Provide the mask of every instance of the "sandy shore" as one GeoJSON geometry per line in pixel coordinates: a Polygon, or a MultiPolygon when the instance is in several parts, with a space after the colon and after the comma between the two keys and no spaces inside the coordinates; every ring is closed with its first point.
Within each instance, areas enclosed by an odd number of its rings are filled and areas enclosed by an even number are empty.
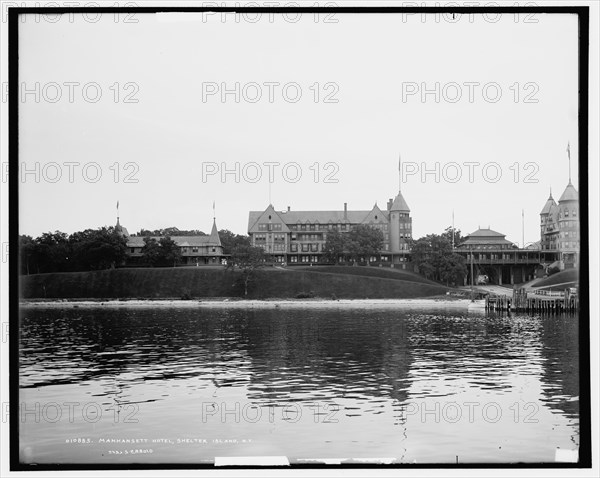
{"type": "Polygon", "coordinates": [[[114,307],[147,308],[163,307],[182,308],[264,309],[282,308],[289,309],[297,308],[308,309],[364,308],[393,309],[441,309],[466,311],[480,308],[480,303],[474,303],[466,299],[451,300],[443,299],[358,299],[354,300],[346,299],[335,300],[305,299],[240,300],[215,299],[197,300],[135,300],[49,300],[21,301],[19,306],[27,308],[110,308],[114,307]]]}

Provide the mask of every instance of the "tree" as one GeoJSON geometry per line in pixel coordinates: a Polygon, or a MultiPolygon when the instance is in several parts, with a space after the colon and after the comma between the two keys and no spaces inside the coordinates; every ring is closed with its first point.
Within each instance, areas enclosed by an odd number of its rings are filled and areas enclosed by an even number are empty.
{"type": "MultiPolygon", "coordinates": [[[[460,229],[458,229],[454,228],[454,246],[456,247],[462,243],[464,239],[461,234],[461,233],[460,229]]],[[[441,236],[447,239],[450,243],[452,246],[452,235],[453,237],[452,230],[452,226],[450,226],[445,229],[444,233],[441,234],[441,236]]]]}
{"type": "Polygon", "coordinates": [[[178,245],[168,236],[163,237],[159,240],[160,252],[160,263],[166,265],[164,266],[171,265],[174,267],[181,262],[181,251],[178,245]]]}
{"type": "Polygon", "coordinates": [[[429,279],[444,282],[448,285],[451,282],[460,282],[467,271],[465,259],[460,255],[452,251],[451,232],[449,238],[447,229],[443,235],[431,234],[423,237],[412,243],[411,250],[411,256],[412,262],[416,264],[420,273],[429,279]]]}
{"type": "Polygon", "coordinates": [[[369,261],[369,256],[377,256],[383,248],[384,237],[382,231],[367,225],[358,225],[348,233],[348,236],[346,242],[346,248],[349,254],[354,260],[357,260],[364,255],[368,265],[369,261]]]}
{"type": "Polygon", "coordinates": [[[97,229],[88,229],[84,231],[74,233],[69,237],[69,241],[71,248],[71,262],[70,266],[71,270],[98,270],[116,267],[124,262],[126,257],[127,241],[114,227],[104,227],[97,229]]]}
{"type": "Polygon", "coordinates": [[[257,271],[260,268],[265,266],[266,256],[263,249],[259,247],[240,245],[235,248],[232,252],[230,261],[228,261],[227,268],[233,271],[237,268],[241,271],[241,277],[240,279],[244,289],[244,296],[247,296],[250,284],[255,280],[257,271]]]}
{"type": "Polygon", "coordinates": [[[34,240],[31,236],[25,235],[19,235],[19,248],[20,264],[21,274],[25,274],[29,275],[31,271],[35,270],[34,267],[36,263],[36,244],[34,240]]]}
{"type": "Polygon", "coordinates": [[[155,238],[145,236],[144,241],[145,244],[142,249],[142,261],[148,265],[153,267],[160,266],[170,266],[174,267],[181,262],[181,252],[179,246],[168,236],[166,237],[161,237],[158,242],[155,238]]]}
{"type": "Polygon", "coordinates": [[[452,253],[443,260],[440,266],[440,279],[448,285],[451,284],[461,284],[467,271],[466,260],[461,254],[452,253]]]}
{"type": "Polygon", "coordinates": [[[43,272],[63,272],[69,269],[69,264],[70,246],[67,234],[56,230],[54,233],[49,232],[42,235],[35,239],[35,254],[36,268],[38,273],[43,272]]]}
{"type": "Polygon", "coordinates": [[[326,243],[323,248],[324,257],[328,262],[332,262],[336,265],[339,257],[344,254],[345,250],[345,238],[343,234],[338,231],[332,231],[327,233],[326,243]]]}
{"type": "Polygon", "coordinates": [[[223,249],[224,254],[232,254],[233,250],[240,246],[249,246],[251,245],[249,236],[235,234],[227,229],[223,229],[218,231],[221,242],[223,249]]]}
{"type": "Polygon", "coordinates": [[[142,262],[152,267],[153,267],[159,264],[161,254],[160,250],[160,246],[156,239],[148,236],[143,238],[144,244],[142,251],[142,262]]]}

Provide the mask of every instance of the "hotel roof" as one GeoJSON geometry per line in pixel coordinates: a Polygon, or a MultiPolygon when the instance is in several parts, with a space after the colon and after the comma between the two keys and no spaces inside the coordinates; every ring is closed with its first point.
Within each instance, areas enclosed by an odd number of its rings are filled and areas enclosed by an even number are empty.
{"type": "MultiPolygon", "coordinates": [[[[272,215],[270,221],[273,223],[282,223],[286,225],[301,224],[360,224],[370,222],[388,222],[387,212],[382,211],[376,204],[372,210],[357,210],[337,211],[333,210],[327,211],[276,211],[271,204],[265,211],[249,211],[248,232],[258,232],[258,222],[269,222],[268,215],[272,215]]],[[[286,228],[283,232],[289,231],[286,228]]]]}
{"type": "MultiPolygon", "coordinates": [[[[188,247],[217,245],[221,245],[220,242],[214,242],[213,236],[204,235],[206,236],[169,236],[178,246],[188,247]]],[[[142,247],[145,245],[144,238],[146,236],[129,236],[127,243],[127,247],[142,247]]],[[[159,241],[164,236],[149,236],[159,241]]]]}
{"type": "Polygon", "coordinates": [[[410,209],[408,205],[402,195],[400,191],[399,192],[394,201],[390,209],[390,211],[395,211],[410,212],[410,209]]]}
{"type": "Polygon", "coordinates": [[[479,228],[479,229],[468,235],[462,243],[461,246],[473,244],[512,244],[512,242],[505,239],[505,235],[490,229],[485,229],[479,228]]]}
{"type": "Polygon", "coordinates": [[[578,201],[578,193],[570,181],[569,183],[565,189],[559,200],[559,203],[565,201],[578,201]]]}

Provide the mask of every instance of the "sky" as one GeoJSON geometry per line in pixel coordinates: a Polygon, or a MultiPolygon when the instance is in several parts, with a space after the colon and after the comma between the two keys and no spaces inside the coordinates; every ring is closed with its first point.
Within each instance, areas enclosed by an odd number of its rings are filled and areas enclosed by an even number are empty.
{"type": "Polygon", "coordinates": [[[381,208],[401,190],[411,210],[414,238],[442,231],[453,223],[465,234],[488,226],[522,245],[522,211],[525,244],[539,240],[539,214],[551,190],[557,201],[569,180],[568,144],[573,184],[578,189],[578,29],[576,16],[559,14],[505,15],[498,18],[475,15],[458,18],[395,14],[338,14],[329,18],[305,14],[301,18],[269,16],[135,14],[135,18],[66,16],[50,21],[28,15],[20,26],[20,233],[34,236],[53,230],[69,232],[115,224],[118,200],[120,221],[131,232],[173,226],[210,232],[214,207],[218,228],[246,234],[249,210],[264,210],[271,201],[277,210],[342,210],[370,210],[376,202],[381,208]]]}

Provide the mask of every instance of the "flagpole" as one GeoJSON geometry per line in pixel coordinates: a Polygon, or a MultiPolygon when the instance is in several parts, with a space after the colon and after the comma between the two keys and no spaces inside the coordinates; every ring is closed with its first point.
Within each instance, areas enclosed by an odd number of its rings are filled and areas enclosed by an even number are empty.
{"type": "Polygon", "coordinates": [[[570,140],[568,143],[567,150],[569,165],[569,185],[571,182],[571,164],[570,147],[570,140]]]}
{"type": "Polygon", "coordinates": [[[401,192],[402,175],[401,170],[401,154],[399,154],[398,170],[399,172],[399,192],[401,192]]]}

